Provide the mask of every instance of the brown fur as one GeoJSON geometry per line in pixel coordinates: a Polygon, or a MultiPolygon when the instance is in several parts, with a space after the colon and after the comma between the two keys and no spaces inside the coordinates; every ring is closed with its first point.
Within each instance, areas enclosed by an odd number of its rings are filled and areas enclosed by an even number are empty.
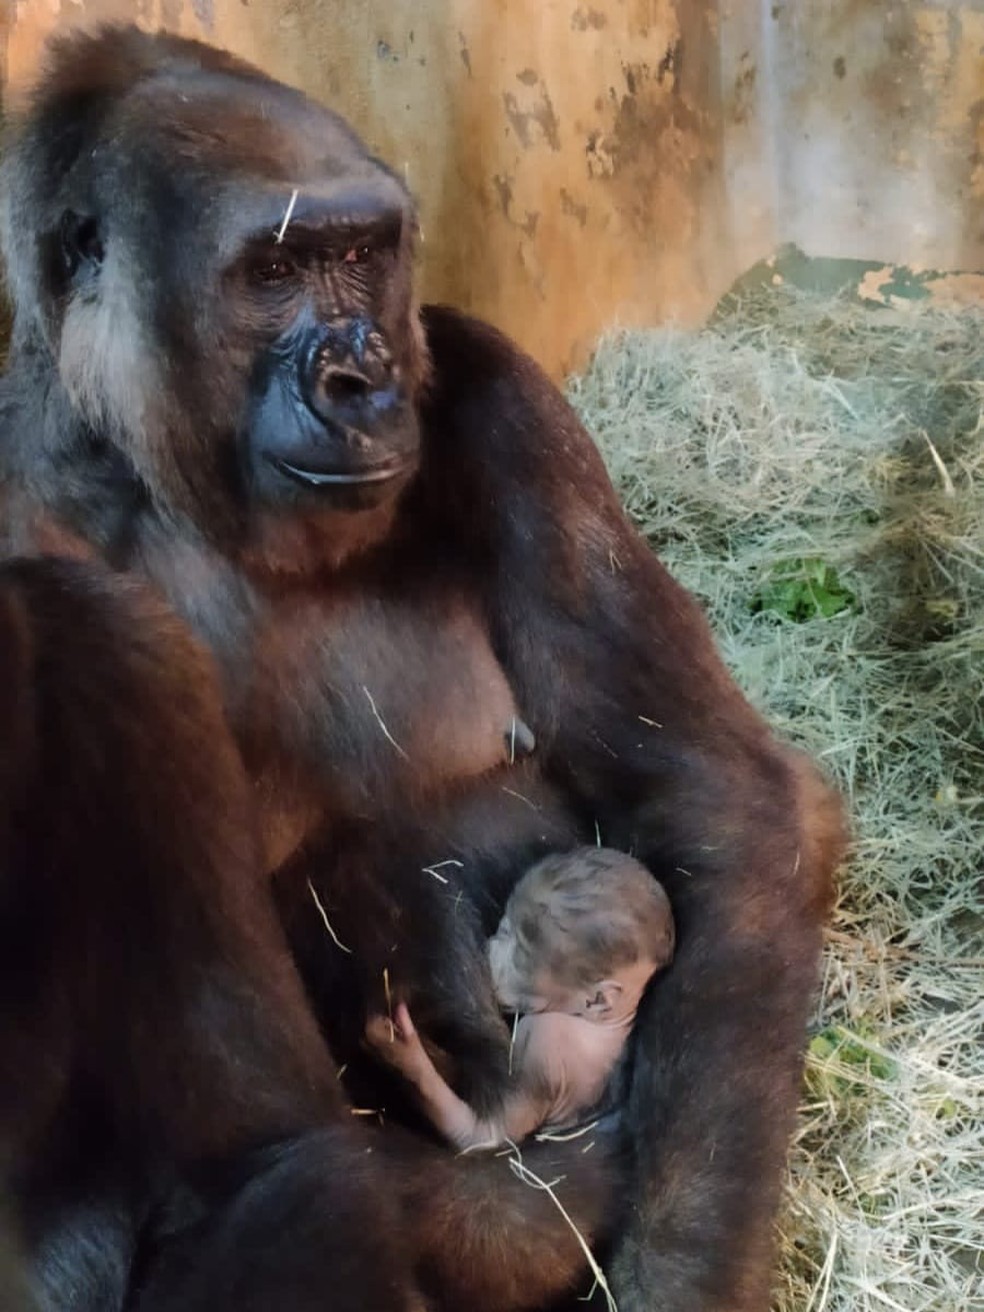
{"type": "MultiPolygon", "coordinates": [[[[79,1307],[123,1306],[138,1240],[124,1202],[137,1196],[146,1202],[169,1193],[172,1167],[154,1184],[150,1161],[199,1165],[184,1181],[210,1190],[214,1237],[197,1236],[194,1267],[172,1283],[169,1239],[162,1239],[160,1277],[145,1288],[146,1308],[204,1308],[215,1265],[224,1265],[221,1237],[227,1214],[249,1225],[258,1208],[274,1226],[278,1209],[288,1205],[318,1234],[317,1278],[352,1263],[352,1285],[367,1280],[389,1307],[417,1308],[405,1255],[381,1233],[376,1257],[363,1271],[352,1240],[387,1207],[357,1127],[346,1121],[337,1079],[319,1041],[261,877],[247,780],[225,722],[212,662],[158,598],[137,581],[114,578],[102,567],[55,561],[23,561],[0,566],[0,731],[6,775],[0,811],[0,950],[6,1003],[0,1033],[0,1139],[32,1260],[30,1285],[40,1307],[79,1307]],[[239,1166],[258,1146],[280,1141],[325,1164],[308,1184],[279,1179],[276,1158],[239,1166]],[[323,1217],[323,1171],[347,1156],[351,1178],[346,1207],[323,1217]],[[332,1152],[324,1153],[321,1126],[334,1121],[340,1126],[332,1152]],[[151,1161],[135,1150],[144,1141],[156,1145],[151,1161]],[[238,1194],[244,1174],[253,1198],[238,1194]],[[215,1164],[207,1188],[203,1164],[215,1164]]],[[[289,1272],[254,1270],[250,1307],[273,1306],[294,1280],[289,1272]]],[[[191,1197],[182,1206],[201,1213],[204,1201],[191,1197]]]]}

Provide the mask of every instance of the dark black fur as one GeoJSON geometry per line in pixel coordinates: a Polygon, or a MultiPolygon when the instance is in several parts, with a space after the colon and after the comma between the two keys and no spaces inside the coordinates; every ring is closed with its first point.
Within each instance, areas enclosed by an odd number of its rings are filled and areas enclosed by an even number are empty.
{"type": "MultiPolygon", "coordinates": [[[[11,363],[0,394],[0,525],[6,555],[79,554],[148,580],[213,652],[226,712],[250,779],[259,868],[270,872],[307,993],[353,1096],[370,1108],[398,1094],[358,1053],[363,1008],[405,995],[468,1096],[493,1102],[505,1085],[506,1038],[476,949],[529,858],[592,837],[635,852],[664,881],[673,902],[679,949],[641,1010],[628,1097],[631,1187],[624,1216],[610,1199],[612,1152],[530,1146],[539,1174],[567,1174],[564,1197],[589,1237],[616,1222],[610,1269],[622,1312],[753,1312],[767,1306],[772,1220],[799,1076],[801,1042],[841,832],[839,806],[808,764],[776,743],[723,670],[700,612],[626,523],[594,447],[559,394],[531,361],[492,329],[445,308],[415,313],[409,282],[413,210],[401,187],[336,117],[226,56],[189,42],[113,30],[62,43],[3,164],[2,238],[16,309],[11,363]],[[508,726],[520,714],[537,738],[533,759],[513,761],[508,726]],[[294,189],[295,215],[277,239],[294,189]]],[[[65,761],[47,730],[43,762],[9,772],[10,793],[28,819],[12,831],[32,862],[47,842],[36,792],[21,798],[24,775],[59,799],[61,840],[86,856],[59,911],[15,865],[6,885],[34,975],[60,1002],[95,958],[95,1050],[104,1133],[83,1162],[59,1160],[50,1194],[30,1174],[48,1168],[22,1097],[12,1097],[10,1136],[28,1171],[19,1193],[36,1261],[62,1240],[76,1196],[108,1177],[74,1242],[78,1265],[93,1226],[130,1271],[129,1306],[146,1310],[256,1306],[279,1279],[276,1307],[355,1306],[400,1307],[417,1297],[403,1253],[435,1307],[542,1307],[579,1277],[579,1251],[549,1199],[516,1181],[502,1160],[461,1160],[388,1121],[369,1141],[385,1179],[364,1168],[325,1052],[281,953],[267,902],[229,842],[229,806],[215,796],[212,739],[232,772],[222,716],[187,693],[188,658],[164,687],[129,654],[154,641],[156,620],[134,613],[126,585],[100,583],[99,623],[117,635],[105,686],[74,615],[92,596],[84,577],[38,612],[63,635],[40,709],[72,707],[65,761]],[[181,705],[200,750],[174,756],[189,776],[166,821],[140,752],[163,753],[181,705]],[[104,736],[120,746],[100,784],[101,824],[66,780],[104,736]],[[153,852],[126,898],[112,873],[135,849],[153,852]],[[223,1001],[196,1026],[181,1021],[202,981],[223,1001]],[[370,1194],[396,1209],[374,1227],[360,1223],[370,1194]],[[118,681],[131,690],[117,705],[104,696],[118,681]],[[309,1156],[295,1145],[324,1124],[309,1156]],[[73,701],[76,682],[99,693],[73,701]],[[371,1284],[390,1272],[391,1295],[371,1284]]],[[[75,1005],[47,1019],[26,1008],[21,1063],[42,1068],[88,1046],[75,1005]]],[[[47,1116],[90,1124],[91,1104],[55,1082],[47,1116]]],[[[30,744],[32,723],[16,702],[5,713],[30,744]]],[[[52,1307],[71,1282],[71,1261],[48,1291],[52,1307]]],[[[66,882],[70,855],[59,848],[51,879],[66,882]]]]}

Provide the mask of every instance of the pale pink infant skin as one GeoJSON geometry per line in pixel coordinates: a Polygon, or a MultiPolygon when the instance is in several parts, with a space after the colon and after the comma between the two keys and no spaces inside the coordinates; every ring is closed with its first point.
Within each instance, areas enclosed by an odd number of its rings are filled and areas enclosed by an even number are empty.
{"type": "Polygon", "coordinates": [[[512,1060],[515,1090],[508,1095],[500,1116],[481,1119],[447,1084],[428,1056],[404,1004],[398,1005],[391,1024],[387,1017],[371,1017],[366,1034],[377,1054],[397,1069],[415,1086],[425,1115],[459,1151],[519,1141],[537,1130],[559,1130],[571,1126],[599,1102],[628,1037],[643,990],[657,966],[644,960],[612,971],[612,977],[580,990],[563,987],[543,973],[529,985],[515,968],[507,942],[496,937],[489,944],[490,963],[500,1003],[508,1010],[525,1011],[516,1028],[512,1060]]]}

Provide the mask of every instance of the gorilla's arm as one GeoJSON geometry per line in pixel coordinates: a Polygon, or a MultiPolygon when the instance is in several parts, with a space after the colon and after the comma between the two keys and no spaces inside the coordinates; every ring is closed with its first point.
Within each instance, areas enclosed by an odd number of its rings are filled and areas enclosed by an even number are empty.
{"type": "Polygon", "coordinates": [[[5,771],[0,856],[4,977],[14,995],[37,1007],[36,1026],[13,1027],[33,1047],[42,1021],[71,1081],[91,1081],[127,1134],[149,1134],[178,1159],[221,1155],[231,1148],[323,1122],[325,1110],[340,1106],[333,1074],[263,886],[246,776],[223,714],[221,695],[210,660],[173,613],[138,580],[116,577],[100,565],[41,558],[0,564],[0,633],[5,771]],[[21,951],[12,951],[19,926],[21,951]]]}
{"type": "Polygon", "coordinates": [[[636,1175],[634,1210],[613,1259],[620,1308],[671,1312],[758,1311],[767,1306],[773,1214],[797,1096],[804,1028],[817,970],[821,924],[842,839],[839,805],[808,767],[776,742],[726,674],[698,605],[670,578],[624,518],[596,451],[570,409],[536,367],[494,331],[450,311],[431,309],[424,314],[436,378],[425,413],[433,514],[446,518],[485,578],[495,646],[536,735],[545,770],[564,780],[598,822],[603,842],[633,849],[669,887],[680,940],[674,967],[657,981],[641,1014],[629,1103],[636,1175]]]}
{"type": "Polygon", "coordinates": [[[126,1306],[145,1312],[218,1312],[287,1305],[299,1312],[322,1307],[329,1279],[338,1309],[412,1307],[408,1268],[375,1162],[352,1121],[274,915],[254,845],[251,793],[224,715],[212,664],[171,612],[145,586],[95,565],[47,559],[0,564],[0,1093],[0,1149],[40,1311],[122,1307],[131,1278],[137,1280],[126,1306]],[[328,1185],[342,1176],[347,1188],[335,1194],[328,1185]]]}

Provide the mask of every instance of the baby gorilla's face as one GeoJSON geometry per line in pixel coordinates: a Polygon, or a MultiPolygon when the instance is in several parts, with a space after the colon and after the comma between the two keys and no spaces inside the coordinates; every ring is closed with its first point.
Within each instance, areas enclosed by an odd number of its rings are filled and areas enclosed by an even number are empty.
{"type": "Polygon", "coordinates": [[[508,913],[503,916],[495,935],[488,942],[487,951],[495,992],[500,1005],[505,1011],[526,1014],[549,1011],[577,1012],[580,994],[560,985],[548,970],[538,969],[531,953],[520,941],[508,913]]]}
{"type": "Polygon", "coordinates": [[[520,1004],[522,973],[516,962],[518,946],[515,933],[509,921],[508,916],[504,915],[494,935],[488,940],[487,949],[489,963],[495,991],[500,1006],[507,1011],[525,1010],[520,1004]]]}
{"type": "Polygon", "coordinates": [[[502,919],[495,934],[488,942],[488,956],[495,992],[500,1005],[506,1011],[527,1013],[544,1009],[542,999],[534,998],[530,985],[530,964],[518,941],[514,928],[507,913],[502,919]]]}

